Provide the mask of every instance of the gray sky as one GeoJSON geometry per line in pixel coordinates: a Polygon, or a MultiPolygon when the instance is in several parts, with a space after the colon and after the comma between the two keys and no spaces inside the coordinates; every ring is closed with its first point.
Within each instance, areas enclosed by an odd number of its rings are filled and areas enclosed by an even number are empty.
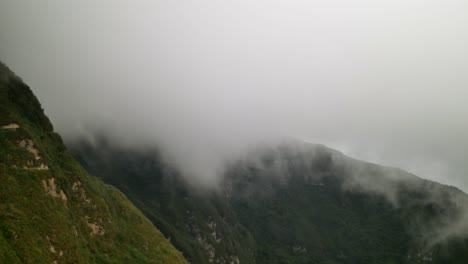
{"type": "Polygon", "coordinates": [[[419,175],[468,190],[468,165],[466,154],[468,147],[468,3],[464,0],[327,0],[320,1],[278,0],[219,0],[129,1],[93,0],[71,1],[1,0],[0,5],[0,58],[28,83],[39,98],[58,131],[68,139],[100,128],[111,131],[127,143],[161,142],[186,170],[199,175],[213,175],[225,157],[238,152],[250,143],[288,136],[328,145],[352,156],[370,161],[403,168],[419,175]]]}

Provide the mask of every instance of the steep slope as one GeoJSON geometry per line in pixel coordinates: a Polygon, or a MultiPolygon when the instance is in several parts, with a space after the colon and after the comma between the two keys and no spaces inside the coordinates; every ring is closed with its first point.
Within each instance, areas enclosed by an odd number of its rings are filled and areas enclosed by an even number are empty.
{"type": "MultiPolygon", "coordinates": [[[[238,162],[229,170],[225,185],[233,207],[241,223],[248,228],[259,243],[257,254],[261,263],[283,262],[300,263],[399,263],[464,263],[468,258],[466,240],[455,238],[455,234],[445,228],[460,224],[467,220],[465,216],[468,203],[467,196],[458,190],[421,179],[397,169],[388,168],[351,159],[337,152],[322,146],[289,142],[275,147],[269,147],[259,150],[238,162]]],[[[456,232],[466,232],[466,229],[459,228],[456,232]]]]}
{"type": "Polygon", "coordinates": [[[0,63],[0,247],[0,263],[185,263],[183,256],[178,252],[140,211],[118,190],[89,175],[73,158],[68,152],[58,134],[54,133],[52,125],[45,115],[38,101],[29,88],[4,65],[0,63]]]}
{"type": "Polygon", "coordinates": [[[121,189],[173,241],[174,245],[185,253],[188,259],[198,263],[383,263],[468,263],[467,223],[468,201],[467,195],[454,188],[421,179],[398,169],[388,168],[351,159],[338,152],[319,145],[292,142],[256,149],[241,159],[228,165],[222,185],[217,190],[204,190],[187,183],[176,170],[164,163],[155,149],[133,150],[123,148],[99,136],[91,143],[85,140],[70,144],[73,154],[90,172],[121,189]]]}
{"type": "Polygon", "coordinates": [[[100,176],[105,181],[121,189],[165,235],[169,237],[176,248],[182,251],[189,261],[196,263],[253,263],[255,258],[254,254],[255,243],[247,229],[240,225],[227,199],[214,192],[208,192],[188,184],[177,171],[163,162],[158,151],[154,149],[138,150],[131,150],[117,147],[109,143],[105,137],[97,137],[95,145],[85,141],[70,145],[70,149],[91,174],[100,176]]]}

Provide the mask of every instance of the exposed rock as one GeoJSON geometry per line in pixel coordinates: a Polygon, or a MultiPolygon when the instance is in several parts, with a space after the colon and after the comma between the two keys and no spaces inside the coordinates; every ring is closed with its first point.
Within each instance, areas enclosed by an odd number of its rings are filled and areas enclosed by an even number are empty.
{"type": "MultiPolygon", "coordinates": [[[[40,155],[39,156],[39,151],[34,145],[33,141],[30,139],[25,139],[18,141],[18,146],[25,149],[34,155],[34,159],[37,161],[42,159],[40,155]]],[[[49,170],[48,166],[42,163],[41,162],[39,166],[34,166],[34,161],[28,161],[26,165],[22,167],[24,168],[22,169],[29,170],[49,170]]]]}
{"type": "Polygon", "coordinates": [[[67,197],[63,191],[64,190],[60,190],[59,195],[61,200],[63,200],[65,202],[68,200],[67,197]]]}
{"type": "Polygon", "coordinates": [[[67,202],[68,199],[63,190],[59,190],[56,184],[55,183],[55,178],[49,178],[51,179],[43,180],[42,179],[42,184],[44,189],[46,192],[46,193],[55,198],[59,198],[60,199],[64,202],[67,202]]]}
{"type": "MultiPolygon", "coordinates": [[[[32,167],[27,166],[23,166],[23,169],[26,170],[49,170],[48,166],[42,163],[38,166],[36,167],[30,166],[32,167]]],[[[28,164],[31,164],[29,161],[28,164]]]]}
{"type": "Polygon", "coordinates": [[[50,245],[49,249],[51,253],[56,254],[57,253],[54,246],[52,245],[50,245]]]}
{"type": "Polygon", "coordinates": [[[80,186],[81,186],[81,182],[77,181],[78,182],[74,182],[72,185],[72,191],[76,192],[78,191],[80,186]]]}
{"type": "Polygon", "coordinates": [[[43,180],[42,181],[42,182],[44,189],[47,193],[53,197],[59,197],[59,195],[57,192],[57,187],[55,183],[55,178],[49,178],[51,179],[43,180]]]}
{"type": "Polygon", "coordinates": [[[216,228],[216,222],[209,222],[208,221],[207,226],[210,228],[211,232],[210,234],[212,238],[217,242],[215,243],[219,243],[223,240],[222,239],[219,233],[217,233],[216,228]]]}
{"type": "Polygon", "coordinates": [[[210,229],[213,230],[216,228],[216,222],[208,222],[207,224],[210,229]]]}
{"type": "Polygon", "coordinates": [[[91,230],[92,230],[90,234],[92,236],[98,235],[101,236],[105,234],[105,229],[103,227],[96,223],[90,222],[89,221],[90,218],[87,216],[84,218],[86,219],[86,223],[91,230]]]}
{"type": "Polygon", "coordinates": [[[19,140],[18,145],[23,148],[24,148],[29,152],[33,154],[36,160],[40,160],[41,158],[39,154],[39,150],[35,147],[33,141],[30,139],[24,139],[20,141],[19,140]]]}
{"type": "Polygon", "coordinates": [[[86,196],[86,192],[81,186],[81,182],[77,181],[78,182],[74,182],[72,186],[72,191],[76,193],[77,193],[81,201],[83,201],[88,204],[91,204],[91,200],[86,196]]]}
{"type": "Polygon", "coordinates": [[[239,260],[238,256],[231,256],[231,261],[228,263],[233,264],[240,264],[240,260],[239,260]]]}
{"type": "Polygon", "coordinates": [[[293,249],[292,247],[294,253],[298,253],[303,254],[307,252],[307,249],[305,247],[298,245],[294,246],[293,245],[293,249]]]}
{"type": "Polygon", "coordinates": [[[57,251],[55,247],[51,242],[49,236],[46,236],[47,242],[48,240],[49,247],[49,251],[53,254],[58,254],[60,258],[61,257],[63,256],[63,250],[57,251]]]}
{"type": "Polygon", "coordinates": [[[21,128],[20,127],[19,125],[15,123],[10,123],[12,124],[5,125],[0,128],[5,129],[11,129],[16,130],[17,128],[21,128]]]}
{"type": "Polygon", "coordinates": [[[203,247],[208,256],[208,259],[209,263],[213,263],[215,259],[215,248],[210,244],[205,240],[207,239],[202,238],[200,234],[198,234],[196,238],[197,238],[198,241],[203,247]]]}

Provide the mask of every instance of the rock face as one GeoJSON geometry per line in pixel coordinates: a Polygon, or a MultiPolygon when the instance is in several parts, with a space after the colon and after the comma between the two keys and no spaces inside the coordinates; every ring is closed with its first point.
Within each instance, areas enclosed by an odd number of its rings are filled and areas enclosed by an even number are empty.
{"type": "Polygon", "coordinates": [[[68,152],[59,135],[53,132],[52,126],[36,98],[25,84],[0,62],[0,183],[0,250],[0,263],[187,263],[183,257],[151,223],[131,203],[125,196],[114,188],[89,175],[73,158],[68,152]]]}

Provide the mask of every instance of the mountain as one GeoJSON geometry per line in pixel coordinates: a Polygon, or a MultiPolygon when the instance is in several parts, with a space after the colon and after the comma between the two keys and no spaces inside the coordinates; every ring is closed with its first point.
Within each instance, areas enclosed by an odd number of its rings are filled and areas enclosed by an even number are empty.
{"type": "Polygon", "coordinates": [[[68,152],[59,135],[55,133],[39,102],[27,85],[4,65],[0,63],[0,248],[0,263],[186,263],[181,253],[174,248],[154,225],[117,189],[88,174],[68,152]]]}
{"type": "Polygon", "coordinates": [[[455,264],[468,263],[468,196],[458,189],[422,179],[398,169],[385,167],[353,159],[327,147],[295,141],[289,141],[270,146],[260,146],[237,160],[229,162],[221,182],[217,188],[204,188],[189,181],[175,168],[166,162],[157,148],[135,149],[121,146],[104,135],[97,135],[92,139],[73,140],[69,145],[73,154],[90,173],[119,188],[187,257],[192,263],[361,263],[383,264],[448,263],[455,264]]]}
{"type": "Polygon", "coordinates": [[[230,205],[226,199],[221,199],[218,193],[209,192],[193,186],[189,186],[179,172],[164,163],[160,154],[156,149],[136,150],[117,148],[102,137],[98,137],[96,145],[86,141],[68,145],[78,161],[83,164],[91,174],[98,175],[105,181],[115,186],[124,192],[135,204],[166,236],[170,238],[173,245],[184,253],[192,263],[251,263],[255,258],[254,253],[255,243],[249,231],[239,223],[230,205]]]}

